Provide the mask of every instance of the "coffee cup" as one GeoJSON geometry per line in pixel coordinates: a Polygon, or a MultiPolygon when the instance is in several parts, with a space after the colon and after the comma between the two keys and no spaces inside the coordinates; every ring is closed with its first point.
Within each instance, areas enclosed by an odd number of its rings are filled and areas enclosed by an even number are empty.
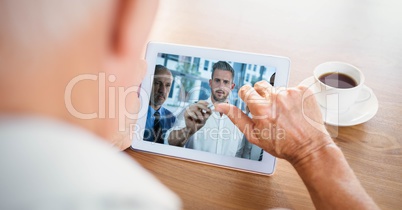
{"type": "Polygon", "coordinates": [[[314,70],[315,85],[317,90],[316,99],[320,105],[330,111],[344,112],[348,110],[353,104],[367,100],[370,96],[370,93],[364,85],[365,78],[362,72],[356,67],[350,64],[341,62],[328,62],[318,65],[314,70]]]}

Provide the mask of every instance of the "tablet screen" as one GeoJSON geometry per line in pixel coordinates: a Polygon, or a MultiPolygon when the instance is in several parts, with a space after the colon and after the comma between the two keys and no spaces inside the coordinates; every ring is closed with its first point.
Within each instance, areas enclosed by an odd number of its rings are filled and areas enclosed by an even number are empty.
{"type": "Polygon", "coordinates": [[[238,96],[239,89],[244,85],[254,85],[257,81],[265,80],[276,86],[286,87],[289,78],[290,60],[285,57],[209,48],[161,43],[149,43],[147,48],[146,59],[148,66],[146,75],[141,86],[140,93],[141,108],[135,127],[131,133],[133,139],[132,148],[135,149],[187,160],[196,161],[241,170],[269,175],[274,172],[276,160],[273,156],[254,145],[250,143],[226,115],[214,111],[214,103],[229,103],[239,108],[250,117],[246,105],[238,96]]]}
{"type": "MultiPolygon", "coordinates": [[[[238,96],[238,89],[244,85],[253,85],[258,81],[265,80],[274,85],[276,68],[272,66],[238,62],[230,60],[225,61],[204,57],[197,57],[186,55],[159,53],[157,55],[151,94],[147,115],[147,119],[143,139],[145,141],[197,150],[216,154],[261,161],[263,156],[262,150],[249,142],[235,125],[224,115],[211,111],[213,113],[202,113],[207,110],[198,110],[198,114],[207,119],[191,125],[186,124],[185,111],[192,105],[201,101],[206,102],[211,109],[213,103],[226,102],[234,105],[247,113],[246,105],[238,96]],[[180,137],[184,133],[178,131],[182,129],[189,129],[188,126],[193,126],[195,131],[185,138],[180,137]],[[155,113],[159,114],[155,117],[155,113]]],[[[188,121],[197,119],[186,119],[188,121]]]]}

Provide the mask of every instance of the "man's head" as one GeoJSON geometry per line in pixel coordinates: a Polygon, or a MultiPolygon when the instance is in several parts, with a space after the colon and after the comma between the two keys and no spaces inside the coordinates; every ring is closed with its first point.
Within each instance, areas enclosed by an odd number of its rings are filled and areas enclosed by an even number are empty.
{"type": "Polygon", "coordinates": [[[139,110],[139,102],[136,91],[145,74],[146,65],[142,58],[145,45],[156,12],[157,0],[34,0],[0,0],[0,73],[0,113],[11,115],[31,115],[54,118],[77,125],[93,132],[107,139],[113,144],[123,149],[130,145],[129,131],[128,127],[135,123],[135,115],[139,110]]]}
{"type": "Polygon", "coordinates": [[[234,89],[235,85],[233,82],[234,76],[235,73],[233,68],[226,62],[222,61],[219,61],[213,65],[212,73],[211,78],[209,82],[209,84],[211,88],[212,100],[214,103],[217,102],[225,102],[227,99],[231,91],[234,89]]]}
{"type": "Polygon", "coordinates": [[[158,110],[163,104],[166,100],[170,91],[173,79],[171,72],[165,67],[161,65],[156,65],[155,69],[155,73],[153,83],[150,104],[155,110],[158,110]]]}

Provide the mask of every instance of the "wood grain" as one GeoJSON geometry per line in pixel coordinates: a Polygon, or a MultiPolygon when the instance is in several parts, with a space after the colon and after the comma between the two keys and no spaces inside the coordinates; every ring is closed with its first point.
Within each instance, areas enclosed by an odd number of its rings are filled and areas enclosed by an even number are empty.
{"type": "MultiPolygon", "coordinates": [[[[349,163],[364,187],[382,209],[400,209],[402,205],[402,83],[402,16],[399,10],[402,6],[401,2],[396,0],[380,1],[345,1],[327,1],[309,0],[305,1],[241,0],[199,0],[162,0],[160,8],[150,40],[270,54],[286,56],[292,60],[292,67],[289,85],[294,86],[311,75],[315,66],[326,61],[343,61],[359,67],[366,75],[366,85],[373,89],[379,101],[379,109],[377,115],[366,123],[349,127],[328,127],[336,133],[334,140],[342,149],[349,163]]],[[[264,209],[276,207],[284,207],[294,209],[314,209],[309,195],[303,183],[293,168],[285,161],[279,159],[275,175],[269,177],[241,172],[144,153],[125,150],[128,154],[134,158],[182,198],[185,209],[264,209]]]]}

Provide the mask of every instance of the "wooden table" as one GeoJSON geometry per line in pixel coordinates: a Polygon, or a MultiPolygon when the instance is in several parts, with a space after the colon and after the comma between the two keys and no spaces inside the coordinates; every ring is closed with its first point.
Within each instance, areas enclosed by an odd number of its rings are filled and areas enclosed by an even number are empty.
{"type": "MultiPolygon", "coordinates": [[[[402,81],[402,30],[402,4],[399,0],[377,1],[318,1],[308,0],[304,1],[238,0],[161,0],[159,13],[150,40],[278,55],[290,57],[292,64],[289,85],[294,86],[311,75],[315,66],[326,61],[344,61],[361,68],[366,77],[366,85],[373,89],[379,101],[379,109],[377,115],[366,123],[349,127],[339,127],[337,137],[333,139],[342,149],[351,166],[364,187],[382,209],[402,209],[402,81]]],[[[182,198],[185,209],[263,209],[275,207],[285,207],[293,209],[310,209],[314,208],[306,187],[290,164],[283,160],[278,161],[276,173],[270,177],[252,174],[195,163],[167,158],[145,153],[126,150],[128,154],[134,158],[182,198]]]]}

